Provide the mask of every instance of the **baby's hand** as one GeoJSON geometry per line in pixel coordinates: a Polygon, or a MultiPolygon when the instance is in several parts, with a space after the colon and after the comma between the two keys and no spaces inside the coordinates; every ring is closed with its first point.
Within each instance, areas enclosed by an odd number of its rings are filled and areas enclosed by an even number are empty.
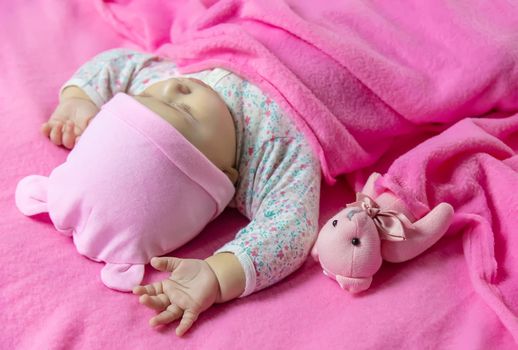
{"type": "Polygon", "coordinates": [[[149,320],[150,326],[164,325],[181,318],[180,324],[176,329],[176,334],[181,337],[192,325],[201,313],[214,304],[219,294],[219,285],[217,277],[206,261],[195,259],[182,259],[170,257],[152,258],[151,264],[156,270],[172,272],[168,279],[144,286],[138,286],[133,289],[134,294],[140,295],[139,302],[160,313],[149,320]]]}
{"type": "Polygon", "coordinates": [[[62,145],[68,149],[72,149],[92,118],[99,112],[99,108],[91,101],[80,98],[66,98],[61,101],[47,122],[42,125],[41,129],[44,135],[48,137],[56,145],[62,145]]]}

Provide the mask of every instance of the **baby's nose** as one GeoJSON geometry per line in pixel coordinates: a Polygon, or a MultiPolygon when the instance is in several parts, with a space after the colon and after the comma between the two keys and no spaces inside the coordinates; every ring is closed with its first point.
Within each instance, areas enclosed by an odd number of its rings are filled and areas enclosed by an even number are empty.
{"type": "Polygon", "coordinates": [[[184,83],[181,79],[177,79],[175,78],[169,80],[166,91],[168,96],[173,96],[177,94],[181,94],[186,95],[191,93],[191,90],[188,85],[184,83]]]}

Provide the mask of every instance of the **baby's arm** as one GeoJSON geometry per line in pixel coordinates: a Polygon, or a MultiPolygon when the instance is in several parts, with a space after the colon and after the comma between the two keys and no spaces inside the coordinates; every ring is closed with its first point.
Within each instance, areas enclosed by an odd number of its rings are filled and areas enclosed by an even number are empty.
{"type": "Polygon", "coordinates": [[[246,285],[243,296],[272,285],[299,268],[306,259],[317,234],[318,224],[320,185],[320,169],[318,161],[305,141],[287,138],[277,138],[265,144],[270,148],[264,152],[263,162],[256,168],[252,167],[249,174],[242,174],[249,177],[252,184],[247,194],[240,194],[252,198],[240,201],[250,206],[249,210],[252,214],[252,220],[246,227],[239,231],[235,239],[220,248],[217,252],[231,252],[237,257],[243,267],[246,278],[246,285]]]}
{"type": "Polygon", "coordinates": [[[65,83],[60,92],[60,102],[48,121],[42,125],[42,131],[55,145],[62,145],[68,148],[72,148],[90,121],[97,113],[100,107],[118,92],[127,92],[140,71],[151,62],[159,59],[155,56],[127,49],[114,49],[99,54],[79,68],[69,81],[65,83]]]}
{"type": "Polygon", "coordinates": [[[142,70],[153,62],[161,60],[156,55],[141,53],[137,51],[129,49],[120,48],[106,51],[101,53],[90,60],[80,67],[74,74],[69,81],[66,82],[61,89],[60,95],[63,95],[69,87],[74,86],[78,88],[99,108],[113,97],[117,92],[130,92],[133,84],[142,70]]]}
{"type": "Polygon", "coordinates": [[[192,325],[201,313],[215,303],[225,302],[251,293],[274,283],[296,270],[305,260],[317,234],[320,181],[320,167],[309,146],[296,140],[279,138],[266,144],[273,149],[265,152],[270,155],[271,164],[263,163],[264,169],[247,175],[249,179],[256,179],[252,196],[253,221],[238,233],[236,239],[222,247],[216,254],[206,259],[153,258],[151,264],[158,270],[172,272],[169,277],[161,281],[135,288],[134,293],[140,295],[140,302],[159,313],[150,320],[152,326],[167,324],[181,318],[175,333],[182,336],[192,325]]]}

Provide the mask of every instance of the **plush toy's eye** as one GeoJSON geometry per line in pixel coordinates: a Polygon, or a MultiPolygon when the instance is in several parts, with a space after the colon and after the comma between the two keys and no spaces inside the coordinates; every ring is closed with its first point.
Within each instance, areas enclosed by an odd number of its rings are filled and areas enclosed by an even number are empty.
{"type": "Polygon", "coordinates": [[[355,238],[352,239],[351,242],[354,246],[356,246],[360,245],[361,241],[360,243],[360,239],[355,237],[355,238]]]}
{"type": "Polygon", "coordinates": [[[333,227],[336,227],[338,220],[334,220],[332,223],[333,227]]]}

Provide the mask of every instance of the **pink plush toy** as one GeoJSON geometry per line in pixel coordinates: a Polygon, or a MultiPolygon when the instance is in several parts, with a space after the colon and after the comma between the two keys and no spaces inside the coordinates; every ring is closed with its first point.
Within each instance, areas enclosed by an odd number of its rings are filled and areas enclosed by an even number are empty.
{"type": "Polygon", "coordinates": [[[453,207],[446,203],[441,203],[422,218],[416,221],[403,202],[391,192],[383,192],[377,196],[374,184],[382,176],[374,172],[369,178],[362,192],[357,194],[357,201],[347,206],[328,221],[322,228],[312,251],[313,258],[321,263],[324,274],[336,280],[342,288],[352,293],[356,293],[368,289],[372,281],[372,276],[380,269],[383,259],[392,262],[401,262],[412,259],[436,243],[446,232],[451,222],[453,215],[453,207]]]}

